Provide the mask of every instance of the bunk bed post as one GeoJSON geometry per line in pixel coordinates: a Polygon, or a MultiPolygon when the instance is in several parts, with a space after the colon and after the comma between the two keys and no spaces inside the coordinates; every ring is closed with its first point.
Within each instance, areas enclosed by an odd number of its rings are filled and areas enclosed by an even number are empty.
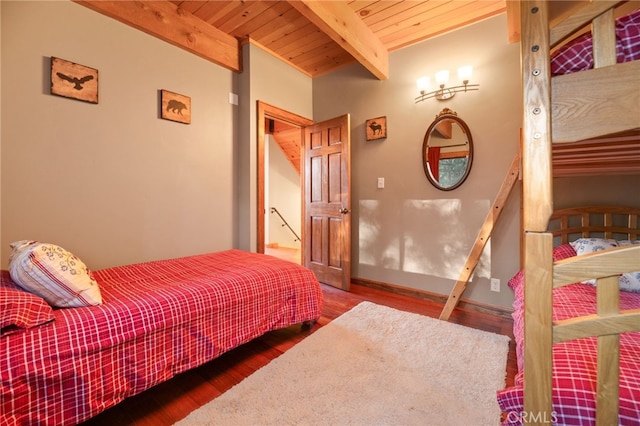
{"type": "Polygon", "coordinates": [[[549,59],[549,42],[547,7],[546,1],[524,1],[521,10],[522,29],[521,54],[523,81],[523,174],[527,179],[523,179],[524,231],[546,232],[549,218],[553,211],[551,157],[551,104],[550,91],[551,83],[549,59]]]}
{"type": "Polygon", "coordinates": [[[553,238],[551,234],[545,233],[528,232],[525,236],[525,246],[528,254],[525,259],[524,271],[525,277],[525,307],[524,330],[525,336],[524,369],[524,410],[522,414],[523,424],[550,424],[553,418],[552,411],[552,344],[553,340],[552,307],[552,271],[553,255],[552,250],[553,238]]]}
{"type": "Polygon", "coordinates": [[[521,415],[524,424],[549,424],[552,418],[552,285],[552,256],[553,236],[546,232],[553,207],[551,159],[551,102],[550,89],[551,83],[549,59],[550,54],[547,5],[545,1],[522,1],[521,6],[521,19],[522,29],[521,50],[523,94],[523,229],[525,233],[525,304],[524,411],[521,415]]]}

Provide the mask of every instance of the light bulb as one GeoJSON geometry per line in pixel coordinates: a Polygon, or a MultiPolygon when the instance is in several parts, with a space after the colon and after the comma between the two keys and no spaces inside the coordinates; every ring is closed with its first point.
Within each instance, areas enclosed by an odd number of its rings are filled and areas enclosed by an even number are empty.
{"type": "Polygon", "coordinates": [[[429,80],[430,80],[428,76],[425,76],[418,78],[416,83],[417,83],[418,90],[421,92],[423,92],[427,90],[429,86],[429,80]]]}
{"type": "Polygon", "coordinates": [[[472,73],[473,70],[472,66],[463,66],[458,69],[458,75],[460,80],[464,82],[468,82],[470,80],[472,73]]]}
{"type": "Polygon", "coordinates": [[[444,85],[448,82],[449,78],[449,71],[447,70],[440,70],[442,71],[438,71],[435,75],[435,78],[438,85],[444,85]]]}

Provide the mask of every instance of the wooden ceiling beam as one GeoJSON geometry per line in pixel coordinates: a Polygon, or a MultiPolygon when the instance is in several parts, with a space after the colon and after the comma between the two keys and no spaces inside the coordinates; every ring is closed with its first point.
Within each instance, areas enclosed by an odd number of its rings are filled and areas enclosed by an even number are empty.
{"type": "Polygon", "coordinates": [[[73,0],[77,3],[95,11],[129,25],[235,72],[242,72],[240,43],[236,38],[209,25],[185,10],[166,0],[158,1],[115,1],[93,0],[73,0]]]}
{"type": "Polygon", "coordinates": [[[350,54],[376,77],[381,80],[387,80],[389,70],[388,51],[382,42],[345,2],[323,2],[308,0],[288,0],[289,4],[297,10],[350,54]]]}

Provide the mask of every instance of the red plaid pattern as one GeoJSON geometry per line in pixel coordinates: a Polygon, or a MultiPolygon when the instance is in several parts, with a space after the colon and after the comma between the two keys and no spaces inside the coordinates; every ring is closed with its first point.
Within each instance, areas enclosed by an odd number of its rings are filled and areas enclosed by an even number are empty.
{"type": "MultiPolygon", "coordinates": [[[[586,338],[561,343],[553,345],[553,408],[556,424],[565,425],[595,425],[595,401],[597,385],[597,338],[586,338]]],[[[640,350],[640,333],[621,333],[620,340],[620,380],[619,421],[621,425],[640,425],[640,370],[638,366],[640,350]]],[[[516,377],[514,386],[498,392],[498,402],[503,412],[507,414],[505,425],[521,424],[521,414],[523,410],[523,376],[522,367],[524,351],[524,288],[523,275],[520,271],[509,283],[515,292],[514,313],[514,331],[519,372],[516,377]]],[[[596,287],[584,284],[575,284],[553,290],[554,313],[553,320],[560,320],[578,316],[594,314],[597,310],[596,305],[596,287]]],[[[624,310],[640,308],[640,293],[623,292],[620,295],[620,308],[624,310]]],[[[569,244],[560,246],[554,250],[554,259],[559,260],[576,254],[569,244]]]]}
{"type": "Polygon", "coordinates": [[[320,285],[311,271],[298,265],[264,255],[230,250],[211,254],[111,268],[93,272],[100,286],[104,304],[99,306],[55,310],[55,321],[49,325],[6,336],[0,339],[3,355],[0,359],[0,425],[69,425],[81,422],[116,404],[125,398],[139,393],[182,372],[197,366],[268,331],[320,317],[323,299],[320,285]]]}
{"type": "MultiPolygon", "coordinates": [[[[594,64],[592,46],[592,36],[590,31],[578,37],[566,46],[555,52],[551,59],[551,71],[552,75],[557,75],[566,74],[593,68],[594,64]]],[[[615,33],[616,31],[616,54],[618,63],[632,61],[640,59],[640,9],[630,14],[616,20],[615,33]]]]}
{"type": "Polygon", "coordinates": [[[54,320],[54,317],[52,309],[45,300],[39,297],[20,289],[9,288],[0,286],[0,336],[12,333],[19,332],[20,330],[38,326],[54,320]]]}

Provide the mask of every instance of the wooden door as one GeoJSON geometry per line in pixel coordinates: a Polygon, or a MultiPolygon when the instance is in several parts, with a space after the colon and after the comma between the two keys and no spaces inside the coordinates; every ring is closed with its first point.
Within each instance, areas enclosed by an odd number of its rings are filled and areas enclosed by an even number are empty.
{"type": "Polygon", "coordinates": [[[304,203],[303,207],[304,223],[304,237],[303,264],[314,272],[320,282],[349,291],[351,260],[351,211],[350,188],[350,117],[349,114],[305,127],[304,150],[304,203]]]}

